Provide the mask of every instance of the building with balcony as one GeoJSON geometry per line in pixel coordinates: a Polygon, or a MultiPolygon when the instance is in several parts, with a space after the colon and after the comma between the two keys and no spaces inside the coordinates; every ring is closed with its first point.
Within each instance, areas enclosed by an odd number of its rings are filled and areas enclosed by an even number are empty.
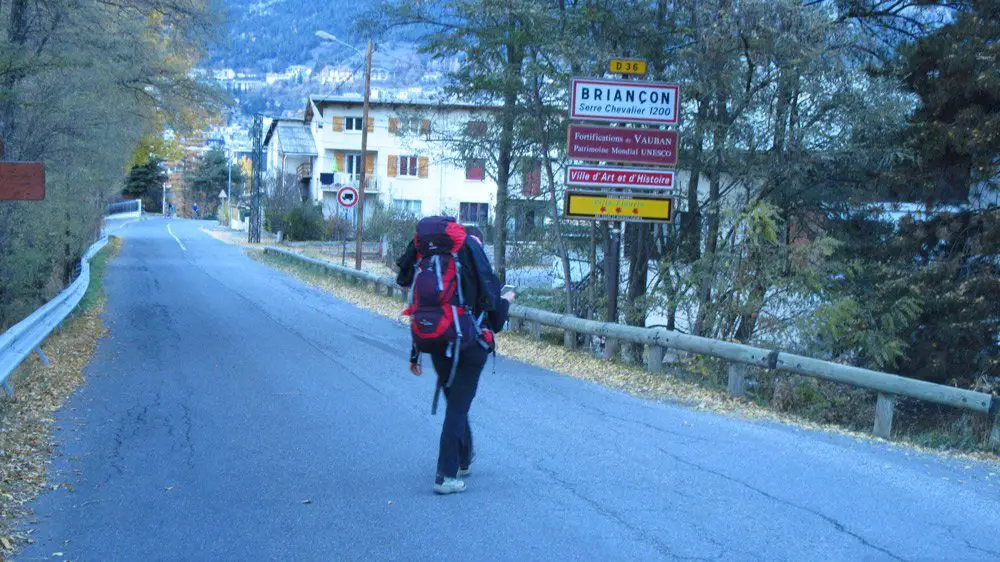
{"type": "Polygon", "coordinates": [[[274,181],[293,181],[298,184],[303,200],[320,200],[319,192],[313,192],[314,180],[313,171],[317,156],[317,149],[310,126],[306,121],[294,119],[274,119],[267,129],[264,140],[266,154],[265,161],[265,173],[274,181]]]}
{"type": "Polygon", "coordinates": [[[363,122],[363,102],[356,96],[313,96],[308,99],[304,122],[311,132],[316,151],[310,188],[314,200],[322,204],[327,215],[341,212],[335,195],[344,184],[358,187],[362,165],[367,177],[365,193],[366,217],[370,217],[375,201],[421,216],[450,213],[466,224],[489,224],[496,196],[496,184],[487,176],[485,162],[474,160],[465,161],[453,152],[449,138],[468,130],[469,124],[482,123],[485,132],[486,108],[480,105],[454,103],[446,104],[425,101],[380,99],[371,101],[368,122],[363,122]],[[364,127],[368,130],[367,159],[361,161],[361,133],[364,127]]]}

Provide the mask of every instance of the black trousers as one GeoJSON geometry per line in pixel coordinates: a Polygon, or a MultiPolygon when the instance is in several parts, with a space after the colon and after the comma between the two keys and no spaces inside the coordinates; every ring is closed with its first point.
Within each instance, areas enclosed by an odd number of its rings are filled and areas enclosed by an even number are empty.
{"type": "MultiPolygon", "coordinates": [[[[477,345],[461,351],[454,381],[451,387],[444,389],[447,405],[441,434],[437,472],[438,477],[456,477],[459,468],[472,460],[473,452],[472,435],[468,419],[468,414],[477,390],[480,377],[488,357],[488,351],[477,345]]],[[[446,382],[452,367],[453,359],[441,354],[433,354],[431,358],[439,381],[446,382]]]]}

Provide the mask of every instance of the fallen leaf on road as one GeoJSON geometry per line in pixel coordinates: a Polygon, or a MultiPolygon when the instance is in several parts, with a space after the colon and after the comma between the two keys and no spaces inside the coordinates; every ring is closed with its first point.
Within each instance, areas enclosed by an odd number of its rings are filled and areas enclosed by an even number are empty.
{"type": "Polygon", "coordinates": [[[309,504],[313,503],[312,500],[306,499],[308,500],[304,500],[300,503],[305,504],[309,504]]]}
{"type": "Polygon", "coordinates": [[[7,550],[12,550],[13,548],[12,543],[5,537],[0,537],[0,543],[4,544],[3,545],[3,548],[7,550]]]}
{"type": "Polygon", "coordinates": [[[64,556],[64,553],[62,552],[55,552],[51,555],[54,557],[60,557],[64,556]]]}

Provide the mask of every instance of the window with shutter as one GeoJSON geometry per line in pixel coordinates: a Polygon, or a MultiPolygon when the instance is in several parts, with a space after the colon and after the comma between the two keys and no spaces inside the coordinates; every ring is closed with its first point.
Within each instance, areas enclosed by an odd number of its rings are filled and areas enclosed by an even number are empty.
{"type": "Polygon", "coordinates": [[[485,180],[485,159],[470,159],[466,161],[466,171],[465,176],[467,180],[480,181],[485,180]]]}
{"type": "Polygon", "coordinates": [[[538,197],[541,193],[541,168],[540,163],[536,160],[527,160],[524,165],[522,181],[522,195],[526,197],[538,197]]]}
{"type": "Polygon", "coordinates": [[[346,126],[346,131],[361,131],[362,127],[362,117],[345,117],[344,119],[346,126]]]}
{"type": "Polygon", "coordinates": [[[366,154],[365,171],[366,175],[370,177],[374,174],[375,164],[375,154],[369,153],[366,154]]]}
{"type": "Polygon", "coordinates": [[[427,157],[419,157],[418,162],[418,167],[419,171],[418,176],[421,178],[427,178],[429,174],[429,161],[427,157]]]}
{"type": "Polygon", "coordinates": [[[414,156],[398,156],[398,177],[418,177],[418,157],[414,156]]]}
{"type": "Polygon", "coordinates": [[[374,133],[375,118],[370,116],[369,117],[367,124],[367,132],[370,133],[374,133]]]}
{"type": "Polygon", "coordinates": [[[390,133],[394,134],[398,134],[399,130],[399,123],[400,123],[398,118],[390,118],[389,120],[388,129],[390,133]]]}
{"type": "Polygon", "coordinates": [[[333,117],[332,124],[332,130],[336,132],[342,132],[344,128],[344,118],[339,116],[333,117]]]}
{"type": "Polygon", "coordinates": [[[397,173],[399,160],[399,156],[395,155],[390,155],[387,160],[387,177],[397,177],[397,173]]]}
{"type": "Polygon", "coordinates": [[[430,120],[422,120],[420,123],[420,132],[422,135],[429,136],[431,131],[431,124],[430,120]]]}

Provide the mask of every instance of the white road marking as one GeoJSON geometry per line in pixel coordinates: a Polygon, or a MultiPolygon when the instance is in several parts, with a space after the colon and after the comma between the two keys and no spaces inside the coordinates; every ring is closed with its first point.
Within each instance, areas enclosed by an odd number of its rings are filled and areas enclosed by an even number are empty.
{"type": "Polygon", "coordinates": [[[167,225],[167,229],[169,234],[173,237],[178,244],[182,250],[186,251],[186,248],[180,240],[172,231],[170,225],[167,225]]]}

